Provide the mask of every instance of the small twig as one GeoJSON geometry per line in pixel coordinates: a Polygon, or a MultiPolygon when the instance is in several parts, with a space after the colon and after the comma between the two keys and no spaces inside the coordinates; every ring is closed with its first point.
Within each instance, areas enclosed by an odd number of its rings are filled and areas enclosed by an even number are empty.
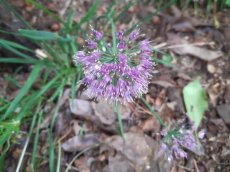
{"type": "Polygon", "coordinates": [[[60,137],[62,138],[59,138],[58,142],[62,142],[62,140],[63,140],[72,132],[72,128],[68,129],[68,131],[62,136],[60,137]]]}
{"type": "Polygon", "coordinates": [[[177,164],[178,167],[184,169],[188,171],[194,172],[194,170],[190,168],[184,166],[178,165],[177,164]]]}
{"type": "Polygon", "coordinates": [[[65,172],[68,172],[70,169],[75,160],[84,153],[90,150],[99,146],[101,144],[96,144],[96,145],[89,147],[80,152],[75,156],[74,157],[69,164],[68,164],[66,169],[65,172]]]}
{"type": "Polygon", "coordinates": [[[198,167],[195,159],[193,159],[194,167],[195,165],[196,172],[200,172],[199,168],[198,167]]]}
{"type": "MultiPolygon", "coordinates": [[[[82,172],[81,171],[79,168],[72,166],[70,166],[70,169],[74,170],[78,172],[82,172]]],[[[66,166],[68,166],[68,163],[66,163],[66,166]]]]}

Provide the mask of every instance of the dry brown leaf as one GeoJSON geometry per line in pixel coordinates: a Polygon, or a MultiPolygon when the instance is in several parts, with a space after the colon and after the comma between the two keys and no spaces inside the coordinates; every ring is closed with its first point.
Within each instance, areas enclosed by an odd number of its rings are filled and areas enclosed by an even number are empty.
{"type": "Polygon", "coordinates": [[[225,122],[226,124],[230,124],[230,104],[221,104],[223,105],[218,105],[217,107],[217,111],[220,116],[225,122]]]}
{"type": "Polygon", "coordinates": [[[108,166],[109,172],[136,172],[135,170],[127,159],[123,158],[125,157],[118,154],[117,153],[114,157],[110,156],[109,158],[109,162],[108,166]]]}
{"type": "Polygon", "coordinates": [[[93,111],[91,103],[89,101],[78,99],[70,99],[69,101],[70,105],[70,109],[73,114],[80,115],[89,115],[93,113],[93,111]]]}
{"type": "Polygon", "coordinates": [[[160,124],[159,123],[156,119],[157,118],[151,117],[149,118],[142,123],[141,127],[144,132],[151,131],[155,132],[159,132],[160,128],[160,124]]]}
{"type": "Polygon", "coordinates": [[[180,55],[191,55],[199,58],[202,60],[207,61],[211,61],[216,59],[224,55],[222,51],[218,51],[208,50],[208,49],[196,46],[190,43],[186,40],[185,39],[178,36],[174,34],[167,34],[168,38],[168,43],[172,46],[167,47],[176,53],[180,55]]]}
{"type": "Polygon", "coordinates": [[[99,136],[99,134],[86,134],[82,136],[75,136],[71,138],[62,144],[62,149],[63,147],[64,151],[69,152],[81,151],[91,146],[95,146],[98,142],[99,136]]]}
{"type": "MultiPolygon", "coordinates": [[[[148,137],[144,135],[139,133],[133,133],[129,132],[124,134],[124,138],[120,137],[121,136],[116,136],[109,138],[108,139],[106,142],[109,146],[113,148],[123,155],[125,156],[125,158],[129,160],[135,167],[135,168],[140,170],[141,171],[151,168],[151,164],[150,163],[153,158],[154,154],[152,149],[148,143],[147,144],[146,137],[148,137]]],[[[152,140],[152,143],[154,143],[154,140],[152,140]]]]}
{"type": "MultiPolygon", "coordinates": [[[[116,120],[116,116],[115,109],[112,104],[110,104],[107,102],[103,100],[102,100],[97,103],[92,102],[93,109],[94,107],[95,114],[101,121],[103,124],[110,125],[116,120]]],[[[122,119],[127,119],[130,115],[130,109],[126,106],[120,104],[120,108],[121,114],[122,119]]]]}

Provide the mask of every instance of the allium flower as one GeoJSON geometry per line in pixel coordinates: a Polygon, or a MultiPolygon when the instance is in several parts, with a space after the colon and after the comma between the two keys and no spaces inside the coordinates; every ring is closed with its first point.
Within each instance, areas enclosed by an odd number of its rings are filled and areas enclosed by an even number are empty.
{"type": "Polygon", "coordinates": [[[75,54],[74,59],[74,63],[83,65],[84,77],[80,83],[86,85],[88,89],[90,96],[99,98],[103,98],[110,101],[119,101],[123,103],[130,102],[134,100],[134,98],[138,97],[147,92],[148,86],[148,81],[154,68],[154,62],[152,62],[151,57],[152,48],[149,40],[147,39],[137,42],[137,38],[139,37],[139,30],[134,31],[126,38],[123,32],[116,32],[116,39],[117,45],[112,45],[106,42],[103,38],[103,33],[99,32],[94,29],[91,29],[93,33],[93,37],[87,40],[87,46],[85,51],[79,51],[75,54]]]}
{"type": "MultiPolygon", "coordinates": [[[[163,142],[158,153],[158,156],[164,153],[166,153],[167,156],[169,161],[171,161],[174,157],[177,159],[183,158],[187,158],[187,154],[184,150],[184,148],[194,151],[196,148],[198,144],[198,143],[194,135],[195,128],[193,123],[190,121],[189,120],[189,125],[185,125],[186,123],[185,118],[180,120],[179,120],[171,130],[167,129],[164,129],[161,133],[161,134],[163,137],[163,142]]],[[[203,138],[205,133],[204,130],[201,130],[198,134],[199,138],[203,138]]]]}

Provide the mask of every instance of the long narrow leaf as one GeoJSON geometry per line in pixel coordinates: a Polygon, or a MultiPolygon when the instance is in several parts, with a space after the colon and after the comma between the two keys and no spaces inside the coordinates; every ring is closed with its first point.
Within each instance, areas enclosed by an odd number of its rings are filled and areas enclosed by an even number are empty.
{"type": "Polygon", "coordinates": [[[12,58],[4,57],[0,57],[0,63],[9,63],[24,64],[36,64],[40,62],[36,60],[29,60],[18,58],[12,58]]]}
{"type": "Polygon", "coordinates": [[[41,66],[40,65],[36,65],[33,69],[26,82],[24,86],[20,91],[18,95],[16,97],[12,102],[6,112],[1,119],[5,118],[16,109],[21,100],[26,94],[28,92],[32,85],[36,80],[39,75],[41,68],[41,66]]]}
{"type": "Polygon", "coordinates": [[[23,36],[33,40],[42,41],[47,41],[56,40],[58,37],[58,35],[54,33],[48,31],[36,30],[31,30],[19,29],[19,33],[23,36]]]}
{"type": "Polygon", "coordinates": [[[2,39],[0,39],[0,46],[2,44],[6,44],[17,49],[24,50],[32,52],[34,51],[32,50],[31,49],[24,46],[15,42],[10,41],[2,39]]]}
{"type": "Polygon", "coordinates": [[[20,120],[23,118],[27,111],[29,111],[33,106],[41,97],[44,93],[48,91],[53,86],[57,80],[58,79],[63,75],[61,74],[58,75],[54,77],[54,78],[41,88],[39,92],[33,94],[32,97],[23,108],[22,111],[18,114],[16,118],[20,120]]]}

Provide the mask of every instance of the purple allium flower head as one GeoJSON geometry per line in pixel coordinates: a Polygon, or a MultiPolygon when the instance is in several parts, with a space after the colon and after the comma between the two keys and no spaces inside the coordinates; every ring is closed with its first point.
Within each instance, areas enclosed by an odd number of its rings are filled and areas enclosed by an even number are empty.
{"type": "Polygon", "coordinates": [[[151,76],[151,73],[154,67],[154,64],[151,59],[151,46],[149,40],[144,40],[139,43],[135,41],[129,42],[130,35],[128,38],[125,37],[123,32],[116,32],[117,45],[109,46],[111,44],[104,41],[99,41],[103,38],[103,34],[91,28],[94,38],[88,40],[88,50],[84,51],[79,51],[75,54],[74,59],[74,63],[79,63],[83,66],[84,76],[80,83],[87,86],[89,94],[93,97],[102,98],[112,101],[119,101],[123,103],[130,102],[134,100],[134,98],[138,97],[147,92],[148,86],[148,81],[151,76]],[[113,48],[116,47],[116,50],[113,48]]]}
{"type": "MultiPolygon", "coordinates": [[[[187,158],[187,153],[183,150],[186,149],[190,150],[194,152],[199,144],[196,139],[194,135],[194,131],[193,124],[191,121],[188,121],[189,124],[186,128],[186,119],[184,118],[179,120],[178,121],[178,122],[173,125],[171,130],[167,128],[166,128],[160,132],[163,137],[163,143],[160,145],[164,145],[160,148],[159,152],[162,152],[162,148],[163,148],[168,157],[169,155],[176,158],[177,159],[183,158],[187,158]]],[[[197,134],[203,136],[203,130],[202,130],[197,134]]]]}

